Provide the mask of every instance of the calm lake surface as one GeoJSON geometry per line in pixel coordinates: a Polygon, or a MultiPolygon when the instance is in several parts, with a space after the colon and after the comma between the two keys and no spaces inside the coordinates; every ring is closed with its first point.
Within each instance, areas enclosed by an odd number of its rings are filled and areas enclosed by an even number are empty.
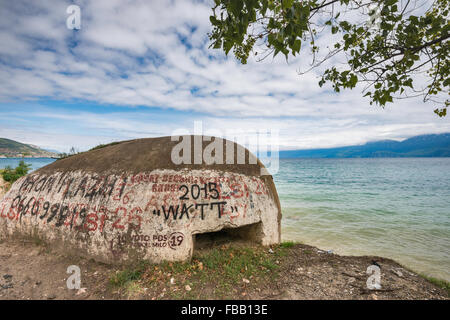
{"type": "Polygon", "coordinates": [[[378,158],[376,159],[292,159],[280,160],[280,170],[274,177],[282,207],[282,236],[284,240],[296,240],[344,255],[377,255],[391,258],[416,271],[450,281],[450,158],[378,158]]]}
{"type": "MultiPolygon", "coordinates": [[[[376,255],[392,258],[415,271],[450,281],[450,158],[382,158],[378,159],[280,159],[280,170],[274,177],[281,202],[283,214],[282,225],[282,240],[294,240],[346,255],[376,255]]],[[[53,158],[24,159],[35,170],[54,161],[53,158]]],[[[8,165],[15,167],[21,159],[0,159],[0,169],[8,165]]]]}
{"type": "Polygon", "coordinates": [[[23,158],[25,159],[19,158],[0,158],[0,169],[7,167],[5,166],[9,166],[13,168],[17,167],[20,161],[23,160],[28,164],[31,164],[32,171],[40,168],[55,161],[55,159],[47,158],[23,158]]]}

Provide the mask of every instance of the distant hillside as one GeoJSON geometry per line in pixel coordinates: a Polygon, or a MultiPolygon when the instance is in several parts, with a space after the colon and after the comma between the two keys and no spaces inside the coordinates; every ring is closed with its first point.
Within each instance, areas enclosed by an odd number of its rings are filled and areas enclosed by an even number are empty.
{"type": "Polygon", "coordinates": [[[10,139],[0,138],[0,157],[56,157],[57,155],[56,153],[50,152],[39,148],[39,147],[18,142],[10,139]]]}
{"type": "Polygon", "coordinates": [[[400,142],[392,140],[386,140],[375,142],[370,142],[363,145],[324,149],[296,150],[280,151],[280,158],[365,158],[388,157],[450,157],[450,133],[434,134],[416,136],[400,142]]]}

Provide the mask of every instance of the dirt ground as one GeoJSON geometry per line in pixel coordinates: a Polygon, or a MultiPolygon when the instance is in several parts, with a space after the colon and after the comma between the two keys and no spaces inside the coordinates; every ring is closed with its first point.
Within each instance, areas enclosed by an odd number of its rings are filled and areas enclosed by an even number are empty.
{"type": "Polygon", "coordinates": [[[341,256],[323,251],[311,246],[303,245],[297,245],[283,262],[280,279],[277,283],[267,287],[264,293],[251,297],[257,299],[351,299],[355,300],[364,299],[371,299],[375,300],[382,299],[449,299],[448,292],[431,283],[427,280],[392,260],[379,257],[363,256],[341,256]],[[375,261],[381,268],[381,290],[368,290],[366,282],[369,276],[366,272],[368,266],[372,265],[375,261]]]}
{"type": "Polygon", "coordinates": [[[0,243],[0,299],[22,299],[26,300],[45,299],[107,299],[112,297],[103,295],[107,293],[103,280],[108,278],[110,271],[108,266],[84,259],[76,257],[68,257],[52,252],[45,246],[27,242],[8,241],[0,243]],[[84,290],[71,290],[67,289],[66,281],[68,276],[67,269],[71,265],[76,265],[80,267],[82,274],[82,287],[90,290],[83,293],[84,290]]]}
{"type": "MultiPolygon", "coordinates": [[[[297,244],[285,249],[286,253],[280,260],[278,274],[273,281],[259,281],[252,279],[236,286],[236,299],[409,299],[449,299],[448,292],[435,285],[391,260],[378,257],[348,257],[335,255],[304,244],[297,244]],[[381,267],[381,290],[367,290],[366,283],[367,279],[366,268],[375,262],[381,267]]],[[[111,287],[109,278],[124,267],[106,265],[79,257],[63,255],[52,251],[48,246],[28,240],[8,240],[0,243],[0,299],[128,299],[124,292],[111,287]],[[78,265],[82,273],[80,290],[67,288],[66,281],[68,276],[67,269],[71,265],[78,265]]],[[[171,297],[157,294],[162,291],[159,285],[159,292],[145,291],[134,299],[166,299],[171,297]]],[[[167,282],[162,284],[164,292],[170,290],[171,284],[167,282]]],[[[273,250],[281,250],[275,246],[273,250]]],[[[219,298],[212,295],[212,299],[219,298]]]]}

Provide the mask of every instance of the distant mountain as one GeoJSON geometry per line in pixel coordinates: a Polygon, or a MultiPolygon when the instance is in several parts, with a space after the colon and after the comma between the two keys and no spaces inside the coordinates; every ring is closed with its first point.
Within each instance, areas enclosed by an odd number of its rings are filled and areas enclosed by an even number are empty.
{"type": "Polygon", "coordinates": [[[57,154],[63,153],[61,151],[53,149],[42,149],[42,150],[57,154]]]}
{"type": "Polygon", "coordinates": [[[21,143],[10,139],[0,138],[0,158],[11,157],[57,157],[57,153],[47,151],[42,149],[37,146],[21,143]]]}
{"type": "Polygon", "coordinates": [[[296,150],[280,151],[280,158],[366,158],[389,157],[450,157],[450,133],[434,134],[416,136],[403,141],[385,140],[374,142],[370,142],[363,145],[334,148],[322,149],[296,150]]]}

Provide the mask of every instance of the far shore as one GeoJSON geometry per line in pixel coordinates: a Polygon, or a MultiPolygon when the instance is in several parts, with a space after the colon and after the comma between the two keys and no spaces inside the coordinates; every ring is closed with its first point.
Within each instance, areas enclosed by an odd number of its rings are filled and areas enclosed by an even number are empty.
{"type": "Polygon", "coordinates": [[[10,157],[0,156],[0,159],[59,159],[59,157],[43,156],[34,156],[18,157],[10,157]]]}

